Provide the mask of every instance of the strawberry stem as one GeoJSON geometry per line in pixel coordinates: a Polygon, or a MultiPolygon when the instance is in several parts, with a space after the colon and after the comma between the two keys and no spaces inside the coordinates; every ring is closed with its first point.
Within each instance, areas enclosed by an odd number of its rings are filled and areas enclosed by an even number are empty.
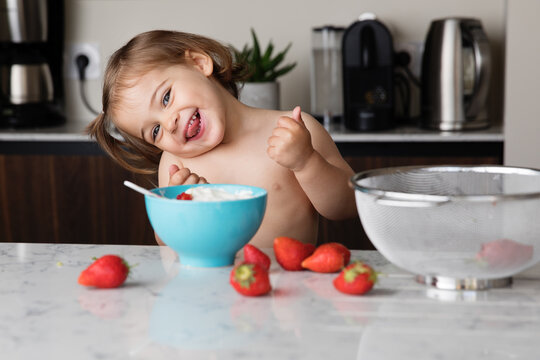
{"type": "Polygon", "coordinates": [[[235,275],[234,275],[236,280],[241,286],[245,288],[249,288],[251,284],[255,281],[254,275],[253,266],[252,264],[244,264],[239,266],[238,266],[236,270],[235,271],[235,275]]]}

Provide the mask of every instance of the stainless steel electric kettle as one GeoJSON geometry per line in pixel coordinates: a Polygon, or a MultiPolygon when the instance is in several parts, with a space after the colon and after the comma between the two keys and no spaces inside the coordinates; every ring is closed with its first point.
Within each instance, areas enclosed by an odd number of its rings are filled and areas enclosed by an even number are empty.
{"type": "Polygon", "coordinates": [[[424,127],[447,131],[456,130],[475,129],[489,126],[489,120],[486,110],[486,102],[489,88],[491,64],[489,43],[481,23],[478,19],[466,18],[444,18],[432,22],[426,38],[422,64],[422,123],[424,127]]]}

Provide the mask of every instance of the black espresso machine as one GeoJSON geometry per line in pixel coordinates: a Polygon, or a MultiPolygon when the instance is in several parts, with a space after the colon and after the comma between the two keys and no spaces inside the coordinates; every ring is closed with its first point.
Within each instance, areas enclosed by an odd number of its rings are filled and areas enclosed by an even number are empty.
{"type": "Polygon", "coordinates": [[[64,29],[64,0],[0,0],[0,127],[34,127],[58,125],[65,122],[64,110],[64,90],[62,72],[63,65],[64,29]]]}
{"type": "Polygon", "coordinates": [[[349,26],[343,36],[342,44],[344,119],[345,127],[352,130],[361,131],[381,130],[395,127],[394,114],[394,53],[392,36],[386,26],[376,19],[373,14],[368,13],[361,16],[359,20],[349,26]]]}

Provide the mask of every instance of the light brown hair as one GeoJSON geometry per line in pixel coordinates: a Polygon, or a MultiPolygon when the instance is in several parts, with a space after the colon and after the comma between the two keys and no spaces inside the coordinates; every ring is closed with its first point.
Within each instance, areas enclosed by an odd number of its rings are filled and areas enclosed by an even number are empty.
{"type": "Polygon", "coordinates": [[[171,66],[185,63],[185,55],[186,50],[201,52],[210,56],[213,62],[213,70],[212,77],[234,96],[238,97],[238,83],[244,80],[247,74],[247,66],[233,61],[230,48],[214,40],[202,36],[182,32],[162,30],[154,30],[137,35],[112,55],[108,62],[104,76],[102,103],[103,107],[102,112],[87,128],[87,133],[117,162],[125,168],[136,173],[147,174],[156,173],[162,151],[155,146],[115,128],[113,115],[120,105],[123,91],[132,86],[135,80],[158,66],[171,66]]]}

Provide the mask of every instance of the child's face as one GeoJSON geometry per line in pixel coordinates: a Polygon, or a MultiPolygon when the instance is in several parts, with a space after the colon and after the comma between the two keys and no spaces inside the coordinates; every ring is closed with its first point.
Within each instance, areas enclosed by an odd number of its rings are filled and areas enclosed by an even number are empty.
{"type": "Polygon", "coordinates": [[[188,64],[157,68],[149,72],[137,80],[134,86],[123,91],[122,96],[123,100],[115,114],[115,120],[116,126],[131,135],[139,138],[163,150],[178,156],[188,158],[197,156],[210,150],[219,144],[223,139],[225,128],[225,107],[224,102],[220,95],[219,85],[209,77],[205,69],[192,63],[188,64]]]}

